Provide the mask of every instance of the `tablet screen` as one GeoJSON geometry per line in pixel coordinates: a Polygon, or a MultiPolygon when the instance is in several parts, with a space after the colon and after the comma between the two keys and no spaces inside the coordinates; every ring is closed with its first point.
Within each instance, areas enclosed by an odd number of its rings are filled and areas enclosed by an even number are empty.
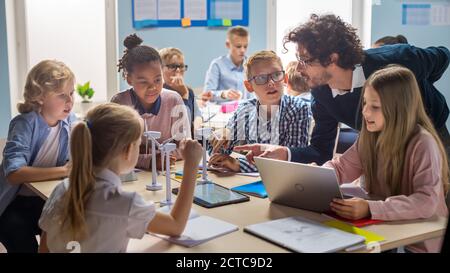
{"type": "MultiPolygon", "coordinates": [[[[249,201],[249,197],[231,190],[229,189],[213,183],[207,183],[205,184],[200,184],[196,186],[194,196],[194,201],[196,204],[210,208],[224,205],[229,204],[242,202],[249,201]]],[[[178,192],[178,188],[173,191],[176,195],[178,192]]]]}

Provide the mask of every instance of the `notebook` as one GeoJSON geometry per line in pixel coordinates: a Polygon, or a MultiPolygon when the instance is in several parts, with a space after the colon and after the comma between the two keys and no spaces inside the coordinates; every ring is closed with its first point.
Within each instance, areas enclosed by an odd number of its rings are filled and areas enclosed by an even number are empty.
{"type": "Polygon", "coordinates": [[[268,196],[266,190],[262,181],[259,181],[239,186],[230,189],[232,190],[246,194],[261,198],[267,198],[268,196]]]}
{"type": "MultiPolygon", "coordinates": [[[[184,231],[181,236],[177,237],[171,237],[163,235],[157,234],[150,234],[156,237],[169,241],[169,242],[187,247],[193,247],[201,244],[208,241],[216,238],[233,232],[238,230],[237,226],[221,220],[208,216],[200,215],[192,209],[190,215],[184,231]]],[[[158,211],[162,211],[168,214],[168,207],[165,207],[158,211]]]]}
{"type": "Polygon", "coordinates": [[[324,253],[335,252],[351,246],[363,243],[366,239],[362,236],[353,234],[312,221],[301,217],[288,217],[272,221],[251,225],[244,228],[245,231],[281,246],[296,252],[315,253],[324,253]]]}

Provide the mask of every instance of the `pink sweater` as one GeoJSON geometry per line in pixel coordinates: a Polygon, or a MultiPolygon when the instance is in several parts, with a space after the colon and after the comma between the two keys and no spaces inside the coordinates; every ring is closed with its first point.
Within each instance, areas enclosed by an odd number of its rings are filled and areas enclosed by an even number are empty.
{"type": "MultiPolygon", "coordinates": [[[[137,110],[143,119],[146,119],[149,132],[150,131],[156,131],[161,132],[161,138],[157,140],[160,143],[174,136],[178,133],[182,133],[187,138],[191,138],[190,122],[186,110],[185,105],[180,95],[176,92],[165,89],[163,89],[160,95],[160,108],[156,115],[145,111],[138,100],[137,96],[131,88],[115,95],[110,101],[113,102],[124,105],[128,105],[137,110]]],[[[143,169],[151,169],[151,141],[148,145],[149,151],[147,155],[145,152],[145,138],[142,139],[141,152],[136,167],[143,169]]],[[[180,150],[178,148],[173,154],[178,160],[182,158],[180,150]]]]}
{"type": "MultiPolygon", "coordinates": [[[[386,181],[378,181],[379,183],[371,186],[371,190],[365,188],[370,194],[379,197],[385,201],[368,201],[372,218],[387,221],[421,219],[429,218],[435,215],[448,217],[448,210],[446,206],[441,174],[442,162],[437,143],[428,131],[420,127],[420,131],[413,137],[408,145],[406,153],[406,158],[401,186],[402,195],[390,196],[390,191],[386,181]]],[[[351,182],[363,175],[361,160],[358,153],[357,145],[355,144],[341,156],[325,163],[324,166],[335,168],[339,183],[346,183],[351,182]]],[[[407,246],[408,250],[415,252],[440,252],[443,237],[440,237],[412,245],[407,246]]],[[[381,160],[389,160],[387,159],[380,159],[379,166],[381,166],[381,160]]],[[[381,171],[378,171],[378,176],[381,177],[381,171]]]]}

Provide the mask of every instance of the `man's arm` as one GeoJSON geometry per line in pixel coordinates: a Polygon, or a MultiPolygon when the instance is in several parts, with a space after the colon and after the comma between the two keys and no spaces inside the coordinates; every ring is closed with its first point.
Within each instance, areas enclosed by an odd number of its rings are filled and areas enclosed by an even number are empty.
{"type": "Polygon", "coordinates": [[[311,137],[310,145],[302,148],[290,148],[291,154],[291,162],[310,163],[314,162],[320,165],[331,159],[333,155],[333,151],[336,139],[338,122],[334,117],[330,115],[326,108],[323,107],[317,100],[313,100],[311,107],[315,123],[311,137]]]}

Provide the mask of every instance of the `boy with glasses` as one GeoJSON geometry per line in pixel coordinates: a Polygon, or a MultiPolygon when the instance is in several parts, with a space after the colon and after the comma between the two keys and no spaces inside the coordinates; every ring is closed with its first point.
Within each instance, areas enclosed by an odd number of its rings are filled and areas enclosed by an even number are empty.
{"type": "Polygon", "coordinates": [[[163,62],[163,73],[164,83],[163,88],[175,91],[180,94],[187,108],[188,115],[191,122],[191,127],[193,130],[193,132],[201,126],[202,122],[202,117],[201,112],[198,106],[193,90],[186,85],[184,81],[184,74],[188,68],[184,61],[184,56],[182,52],[176,48],[171,47],[167,48],[164,48],[159,51],[161,58],[163,62]]]}
{"type": "Polygon", "coordinates": [[[308,146],[308,131],[311,114],[308,104],[298,97],[283,95],[287,80],[281,60],[273,51],[260,51],[251,56],[245,65],[246,80],[244,82],[248,92],[255,94],[256,98],[242,103],[237,110],[220,136],[216,137],[210,141],[212,154],[208,164],[215,166],[228,169],[235,172],[257,172],[256,167],[244,158],[235,159],[229,155],[232,151],[234,146],[244,144],[261,143],[301,147],[308,146]]]}

